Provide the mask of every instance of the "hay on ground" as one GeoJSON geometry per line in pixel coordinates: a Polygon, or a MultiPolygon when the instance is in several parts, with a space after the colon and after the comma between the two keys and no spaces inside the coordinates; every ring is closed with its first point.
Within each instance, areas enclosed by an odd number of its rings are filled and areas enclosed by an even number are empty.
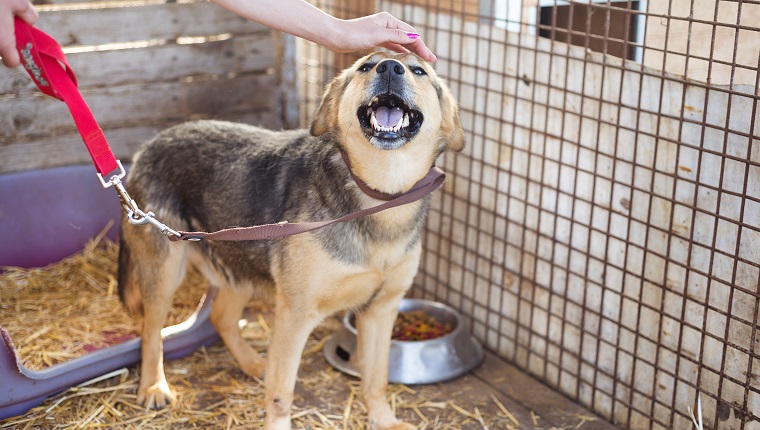
{"type": "MultiPolygon", "coordinates": [[[[184,358],[165,362],[167,378],[178,399],[170,406],[158,411],[146,409],[135,402],[140,372],[136,368],[122,369],[95,383],[85,383],[50,398],[24,415],[0,421],[0,429],[69,428],[169,429],[180,428],[251,429],[262,428],[265,411],[263,381],[245,376],[225,347],[219,344],[198,351],[184,358]]],[[[38,369],[84,354],[93,348],[104,347],[136,334],[140,323],[128,315],[119,300],[115,282],[118,245],[107,241],[95,240],[79,253],[47,267],[39,269],[8,268],[0,277],[0,322],[10,333],[26,367],[38,369]]],[[[321,352],[326,339],[339,328],[340,320],[336,317],[327,320],[314,331],[304,350],[293,412],[293,427],[304,429],[328,428],[367,429],[365,406],[360,399],[358,381],[335,370],[326,364],[321,352]]],[[[425,429],[453,429],[516,428],[520,424],[497,399],[495,404],[488,393],[483,393],[477,404],[461,398],[441,385],[411,387],[391,384],[388,391],[389,400],[398,417],[425,429]],[[487,408],[495,412],[488,416],[481,412],[487,408]]],[[[205,289],[203,279],[196,273],[192,273],[177,293],[169,323],[174,324],[183,320],[194,311],[205,289]]],[[[250,307],[242,335],[260,353],[265,354],[271,332],[268,321],[272,314],[265,308],[250,307]]]]}

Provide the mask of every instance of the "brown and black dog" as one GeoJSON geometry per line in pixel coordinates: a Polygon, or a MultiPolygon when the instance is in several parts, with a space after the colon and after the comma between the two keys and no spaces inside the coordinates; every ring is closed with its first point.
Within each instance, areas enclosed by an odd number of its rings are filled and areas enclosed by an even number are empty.
{"type": "MultiPolygon", "coordinates": [[[[137,400],[149,407],[162,407],[173,398],[163,371],[161,331],[175,292],[189,264],[197,267],[220,292],[214,302],[210,319],[243,370],[249,375],[266,377],[266,428],[274,429],[290,428],[290,413],[301,354],[310,332],[324,318],[341,310],[355,310],[358,333],[358,366],[362,379],[362,393],[372,429],[414,428],[396,419],[385,397],[391,331],[399,304],[417,272],[421,251],[420,236],[430,197],[419,201],[309,233],[268,241],[230,242],[171,242],[155,229],[131,225],[123,219],[119,265],[119,291],[129,311],[143,312],[141,378],[137,400]],[[237,324],[251,295],[274,297],[275,325],[266,363],[242,338],[237,324]]],[[[381,203],[360,190],[351,173],[375,190],[391,194],[406,191],[426,174],[445,148],[462,150],[463,134],[458,117],[458,108],[447,87],[428,64],[411,54],[376,53],[363,58],[332,81],[324,96],[310,130],[274,132],[247,125],[215,121],[196,121],[170,128],[146,144],[138,153],[126,184],[137,203],[176,230],[213,231],[233,226],[328,220],[381,203]],[[348,156],[349,164],[341,157],[341,150],[348,156]]]]}

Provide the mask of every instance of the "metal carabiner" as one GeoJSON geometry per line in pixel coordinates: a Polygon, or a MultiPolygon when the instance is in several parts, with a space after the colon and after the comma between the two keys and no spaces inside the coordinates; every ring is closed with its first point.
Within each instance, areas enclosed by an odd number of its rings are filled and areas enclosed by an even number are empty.
{"type": "Polygon", "coordinates": [[[150,211],[146,213],[140,209],[134,199],[131,198],[123,185],[122,180],[126,173],[119,159],[117,162],[120,172],[111,177],[108,181],[105,181],[100,173],[97,174],[104,188],[114,187],[118,193],[121,204],[126,213],[127,220],[130,224],[139,225],[150,224],[159,229],[165,236],[171,236],[182,237],[181,234],[155,219],[155,214],[150,211]]]}
{"type": "Polygon", "coordinates": [[[119,173],[114,175],[107,181],[105,181],[100,173],[97,173],[97,176],[101,183],[104,189],[106,189],[116,184],[120,184],[122,179],[127,174],[120,160],[117,159],[116,162],[119,169],[119,173]]]}
{"type": "Polygon", "coordinates": [[[127,219],[130,224],[137,225],[142,225],[147,223],[151,224],[160,230],[164,234],[167,236],[172,236],[181,237],[181,234],[155,219],[153,212],[144,213],[138,209],[137,211],[127,211],[127,219]]]}

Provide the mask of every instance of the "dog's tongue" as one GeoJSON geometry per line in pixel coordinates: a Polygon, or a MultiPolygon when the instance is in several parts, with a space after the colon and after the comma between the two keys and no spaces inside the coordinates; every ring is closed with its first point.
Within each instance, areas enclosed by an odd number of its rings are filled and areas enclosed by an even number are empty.
{"type": "Polygon", "coordinates": [[[401,108],[397,107],[391,108],[384,106],[379,106],[375,111],[375,115],[379,125],[383,127],[392,127],[396,125],[402,117],[404,112],[401,108]]]}

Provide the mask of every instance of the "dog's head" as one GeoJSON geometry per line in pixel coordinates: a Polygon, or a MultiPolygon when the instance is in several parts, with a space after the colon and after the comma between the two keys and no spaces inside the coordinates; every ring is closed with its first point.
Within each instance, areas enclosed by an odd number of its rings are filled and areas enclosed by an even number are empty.
{"type": "Polygon", "coordinates": [[[383,150],[392,150],[401,148],[421,140],[428,142],[432,139],[438,143],[438,150],[442,151],[444,146],[459,152],[464,147],[464,138],[458,115],[458,107],[446,85],[426,62],[412,54],[393,54],[380,52],[369,55],[359,60],[333,80],[325,93],[311,128],[311,133],[316,136],[329,132],[339,133],[342,141],[364,139],[372,147],[383,150]]]}

